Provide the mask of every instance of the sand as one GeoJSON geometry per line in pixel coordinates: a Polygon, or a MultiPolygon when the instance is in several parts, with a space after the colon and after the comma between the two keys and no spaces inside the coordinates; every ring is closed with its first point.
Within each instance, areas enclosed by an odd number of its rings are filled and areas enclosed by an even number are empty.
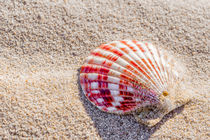
{"type": "Polygon", "coordinates": [[[192,139],[206,140],[209,139],[210,118],[209,107],[210,92],[209,81],[210,74],[209,69],[210,26],[210,3],[206,0],[178,0],[174,1],[164,0],[105,0],[101,1],[97,0],[75,0],[55,1],[39,0],[35,1],[25,0],[0,0],[0,138],[11,139],[26,139],[30,138],[45,139],[102,139],[106,140],[111,139],[192,139]],[[184,107],[180,108],[169,114],[157,125],[151,128],[140,124],[135,121],[134,117],[130,115],[122,116],[115,115],[102,112],[92,105],[84,96],[78,83],[78,77],[79,69],[90,52],[100,44],[121,39],[133,39],[141,41],[149,41],[170,51],[179,56],[187,65],[188,70],[192,72],[192,84],[195,89],[192,94],[196,98],[184,107]]]}

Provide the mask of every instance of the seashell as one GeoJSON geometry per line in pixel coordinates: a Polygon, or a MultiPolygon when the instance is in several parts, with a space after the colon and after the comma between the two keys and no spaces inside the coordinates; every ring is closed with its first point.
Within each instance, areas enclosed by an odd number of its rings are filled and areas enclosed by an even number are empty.
{"type": "Polygon", "coordinates": [[[103,44],[94,50],[86,60],[86,63],[81,67],[80,76],[80,82],[83,92],[90,101],[101,110],[106,112],[118,114],[125,114],[132,113],[138,121],[147,125],[152,126],[159,122],[163,116],[174,109],[183,105],[190,101],[190,97],[186,91],[184,75],[186,70],[183,64],[179,63],[176,58],[169,55],[168,52],[160,48],[155,47],[150,43],[144,43],[132,40],[123,40],[121,41],[114,41],[107,44],[103,44]]]}

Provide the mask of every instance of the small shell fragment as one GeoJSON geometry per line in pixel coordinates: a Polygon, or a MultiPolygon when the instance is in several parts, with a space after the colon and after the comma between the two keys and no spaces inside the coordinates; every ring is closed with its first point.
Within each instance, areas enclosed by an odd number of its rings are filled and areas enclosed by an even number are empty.
{"type": "Polygon", "coordinates": [[[164,115],[176,108],[185,104],[189,101],[189,96],[185,93],[186,88],[184,84],[184,80],[183,75],[185,70],[184,66],[177,61],[164,50],[156,47],[149,43],[145,43],[133,40],[123,40],[121,41],[114,41],[107,44],[103,44],[94,50],[86,60],[86,63],[81,67],[80,76],[80,83],[83,91],[87,98],[102,111],[119,114],[124,114],[133,113],[136,119],[140,122],[150,126],[154,125],[160,121],[164,115]]]}

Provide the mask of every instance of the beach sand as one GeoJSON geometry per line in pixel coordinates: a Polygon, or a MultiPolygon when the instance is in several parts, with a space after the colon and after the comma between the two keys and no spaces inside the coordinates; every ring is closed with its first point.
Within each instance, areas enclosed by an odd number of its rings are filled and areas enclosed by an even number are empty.
{"type": "Polygon", "coordinates": [[[209,139],[210,125],[209,101],[210,97],[209,76],[209,62],[210,32],[210,3],[206,0],[178,0],[174,1],[156,0],[105,0],[101,1],[97,0],[88,0],[84,1],[72,0],[57,1],[39,0],[34,1],[26,0],[0,0],[0,138],[11,139],[37,138],[41,139],[102,139],[106,140],[111,139],[189,139],[205,140],[209,139]],[[186,64],[188,69],[192,74],[192,86],[196,89],[191,93],[196,98],[184,107],[182,107],[165,116],[159,124],[151,128],[137,123],[132,115],[121,116],[105,113],[99,110],[88,101],[84,96],[78,83],[79,69],[90,52],[102,43],[123,39],[132,39],[151,42],[157,46],[160,46],[180,57],[186,64]]]}

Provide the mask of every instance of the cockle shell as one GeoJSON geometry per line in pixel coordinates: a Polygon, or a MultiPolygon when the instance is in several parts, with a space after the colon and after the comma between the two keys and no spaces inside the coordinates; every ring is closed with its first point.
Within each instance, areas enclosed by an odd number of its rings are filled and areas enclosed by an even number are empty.
{"type": "Polygon", "coordinates": [[[124,114],[133,113],[136,119],[140,122],[150,126],[154,125],[160,121],[164,115],[176,108],[186,104],[189,100],[189,95],[185,92],[186,88],[184,84],[184,80],[183,76],[185,71],[184,66],[162,49],[156,47],[149,43],[144,43],[132,40],[123,40],[121,41],[114,41],[107,44],[103,44],[93,51],[90,56],[86,59],[86,63],[81,67],[80,76],[80,83],[83,91],[87,98],[102,111],[119,114],[124,114]]]}

